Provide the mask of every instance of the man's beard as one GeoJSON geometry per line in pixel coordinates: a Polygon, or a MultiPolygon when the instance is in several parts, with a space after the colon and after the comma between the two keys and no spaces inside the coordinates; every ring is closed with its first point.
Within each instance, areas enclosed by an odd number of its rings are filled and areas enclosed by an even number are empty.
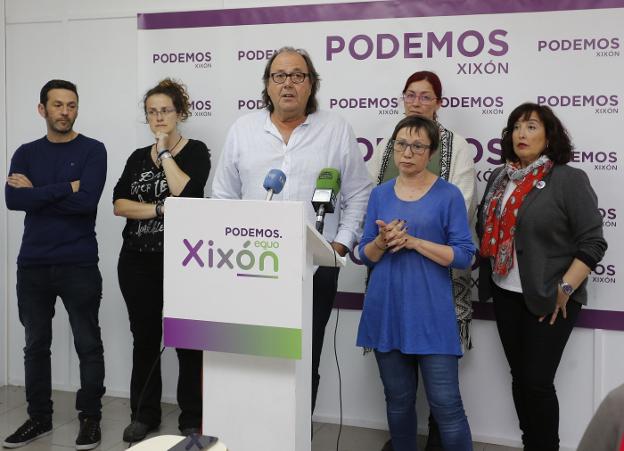
{"type": "Polygon", "coordinates": [[[68,119],[65,120],[66,124],[66,125],[61,127],[57,123],[61,121],[48,121],[48,123],[51,129],[55,132],[61,134],[68,134],[72,132],[73,130],[73,125],[75,121],[72,121],[68,119]]]}

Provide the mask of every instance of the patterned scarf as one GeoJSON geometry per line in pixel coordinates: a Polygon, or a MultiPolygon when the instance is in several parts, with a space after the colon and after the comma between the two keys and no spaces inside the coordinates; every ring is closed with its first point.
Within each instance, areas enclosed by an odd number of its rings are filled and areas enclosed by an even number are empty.
{"type": "Polygon", "coordinates": [[[493,269],[494,274],[506,275],[513,266],[515,224],[518,212],[528,193],[540,182],[553,166],[552,161],[547,156],[543,155],[525,168],[520,168],[519,163],[507,163],[504,170],[500,172],[493,183],[486,200],[486,217],[480,252],[482,257],[493,257],[493,269]],[[502,202],[507,185],[510,180],[517,185],[503,207],[502,202]]]}

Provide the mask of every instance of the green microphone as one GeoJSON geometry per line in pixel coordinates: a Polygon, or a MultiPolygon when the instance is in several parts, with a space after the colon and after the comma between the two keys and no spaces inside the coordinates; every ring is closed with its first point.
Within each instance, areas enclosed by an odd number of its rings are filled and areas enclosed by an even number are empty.
{"type": "Polygon", "coordinates": [[[317,214],[316,223],[316,228],[322,235],[324,226],[324,219],[325,213],[334,213],[338,193],[339,193],[341,184],[340,173],[336,168],[325,168],[321,170],[317,179],[316,186],[312,200],[312,204],[317,214]]]}

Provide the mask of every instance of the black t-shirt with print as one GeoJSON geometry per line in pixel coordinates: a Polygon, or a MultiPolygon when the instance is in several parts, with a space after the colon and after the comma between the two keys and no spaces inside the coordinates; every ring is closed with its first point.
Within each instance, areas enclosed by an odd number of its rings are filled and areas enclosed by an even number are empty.
{"type": "MultiPolygon", "coordinates": [[[[164,171],[154,164],[151,155],[151,145],[136,150],[131,154],[127,161],[123,172],[114,189],[113,200],[126,199],[144,203],[155,204],[171,195],[168,186],[164,171]]],[[[174,159],[179,168],[191,178],[178,197],[191,197],[200,198],[204,197],[204,190],[211,166],[209,150],[203,142],[189,139],[188,143],[177,153],[174,159]]],[[[156,217],[145,220],[127,219],[122,235],[124,241],[122,250],[133,252],[163,253],[163,245],[164,217],[156,217]]]]}

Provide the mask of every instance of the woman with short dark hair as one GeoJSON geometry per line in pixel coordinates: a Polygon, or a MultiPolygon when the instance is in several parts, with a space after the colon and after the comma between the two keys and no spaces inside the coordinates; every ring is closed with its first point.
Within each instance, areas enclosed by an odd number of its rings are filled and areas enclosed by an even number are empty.
{"type": "Polygon", "coordinates": [[[374,350],[386,396],[387,414],[393,449],[397,451],[416,451],[417,424],[415,407],[419,367],[421,372],[431,410],[438,423],[444,449],[457,451],[472,450],[471,434],[459,391],[458,360],[463,353],[456,321],[450,268],[470,268],[475,249],[472,239],[463,197],[458,188],[429,171],[427,165],[439,142],[439,128],[435,122],[419,116],[408,116],[397,125],[391,138],[394,163],[398,169],[398,176],[373,189],[368,205],[363,237],[359,246],[359,256],[371,270],[357,337],[357,345],[374,350]]]}
{"type": "MultiPolygon", "coordinates": [[[[430,71],[423,70],[412,73],[406,80],[400,97],[406,116],[420,116],[435,121],[439,131],[438,145],[427,166],[429,171],[458,187],[463,195],[470,225],[474,224],[477,203],[475,166],[473,161],[474,151],[465,139],[439,122],[438,112],[442,106],[443,94],[442,82],[436,73],[430,71]]],[[[456,317],[464,349],[470,349],[472,345],[470,333],[470,324],[472,317],[472,300],[471,289],[472,285],[471,268],[461,270],[453,269],[453,286],[456,317]]],[[[398,172],[393,159],[394,150],[388,139],[380,142],[368,164],[369,171],[375,183],[380,184],[397,176],[398,172]]],[[[429,415],[429,433],[426,447],[427,451],[441,450],[439,432],[434,417],[429,415]]],[[[392,451],[392,445],[389,440],[381,451],[392,451]]]]}
{"type": "Polygon", "coordinates": [[[481,266],[479,278],[479,296],[482,301],[493,297],[498,331],[512,374],[512,392],[525,450],[559,450],[559,408],[554,383],[555,375],[566,344],[583,304],[587,303],[586,278],[604,256],[607,244],[603,237],[602,222],[596,196],[585,172],[567,165],[571,157],[572,145],[567,131],[549,107],[526,102],[511,112],[502,136],[502,153],[507,163],[492,173],[479,208],[477,229],[481,242],[481,266]]]}

